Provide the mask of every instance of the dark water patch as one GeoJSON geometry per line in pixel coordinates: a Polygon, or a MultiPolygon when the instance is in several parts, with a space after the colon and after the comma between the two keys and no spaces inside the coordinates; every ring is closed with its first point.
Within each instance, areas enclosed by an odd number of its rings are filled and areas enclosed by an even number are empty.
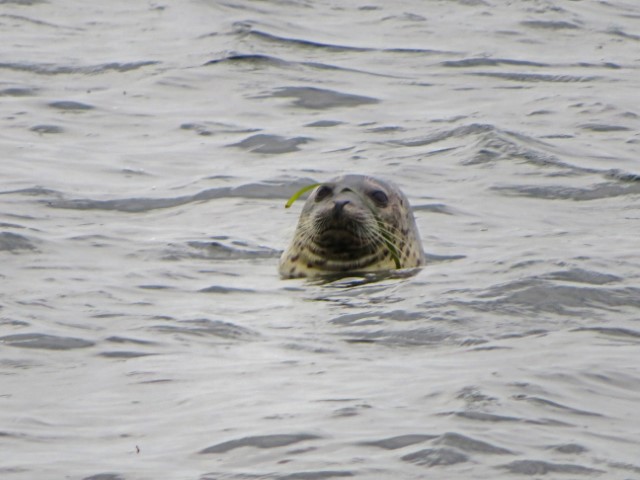
{"type": "Polygon", "coordinates": [[[95,210],[118,211],[130,213],[136,213],[175,207],[196,201],[201,201],[219,198],[223,198],[230,189],[222,188],[220,189],[211,189],[196,195],[171,198],[130,198],[107,200],[79,199],[66,199],[54,200],[47,202],[47,205],[53,208],[80,210],[95,210]]]}
{"type": "Polygon", "coordinates": [[[120,318],[124,318],[128,316],[127,314],[121,313],[102,313],[98,314],[92,315],[92,318],[103,319],[120,318]]]}
{"type": "Polygon", "coordinates": [[[601,77],[593,76],[558,75],[546,74],[520,73],[514,72],[469,72],[466,74],[471,75],[489,77],[510,81],[514,81],[524,83],[532,82],[561,83],[580,83],[596,81],[601,77]]]}
{"type": "Polygon", "coordinates": [[[548,449],[559,453],[571,455],[576,455],[588,452],[587,448],[581,445],[573,443],[568,444],[554,445],[547,447],[548,449]]]}
{"type": "Polygon", "coordinates": [[[538,138],[543,139],[571,139],[575,137],[574,135],[566,134],[551,134],[547,135],[542,135],[538,138]]]}
{"type": "Polygon", "coordinates": [[[569,474],[576,475],[589,475],[606,473],[603,471],[572,464],[562,464],[531,460],[520,460],[503,465],[498,466],[497,468],[503,469],[515,474],[531,476],[544,475],[551,473],[569,474]]]}
{"type": "Polygon", "coordinates": [[[28,130],[41,134],[59,134],[64,132],[64,128],[56,125],[43,124],[33,126],[28,130]]]}
{"type": "Polygon", "coordinates": [[[274,434],[276,435],[253,436],[240,438],[240,439],[223,442],[204,449],[198,453],[205,454],[226,453],[237,448],[250,447],[265,449],[276,448],[290,445],[309,440],[319,439],[322,437],[311,434],[274,434]]]}
{"type": "Polygon", "coordinates": [[[420,346],[429,346],[456,343],[456,337],[452,332],[442,331],[435,328],[421,328],[401,331],[394,331],[390,329],[386,329],[374,331],[368,331],[350,332],[343,334],[347,343],[370,343],[381,344],[389,346],[399,346],[403,347],[420,346]]]}
{"type": "Polygon", "coordinates": [[[122,344],[145,345],[157,345],[157,342],[147,341],[149,340],[143,340],[125,337],[117,336],[112,336],[105,339],[106,343],[107,342],[118,344],[122,344]]]}
{"type": "Polygon", "coordinates": [[[13,87],[11,88],[7,88],[0,91],[0,96],[15,97],[27,97],[36,95],[37,89],[29,87],[13,87]]]}
{"type": "Polygon", "coordinates": [[[609,391],[612,389],[617,389],[635,392],[640,391],[640,376],[626,373],[620,370],[615,366],[615,370],[604,371],[594,372],[596,371],[591,371],[583,373],[583,376],[593,382],[597,383],[596,388],[607,389],[604,391],[609,391]]]}
{"type": "Polygon", "coordinates": [[[27,17],[22,15],[8,14],[1,14],[0,17],[15,20],[22,22],[28,23],[34,25],[50,27],[58,29],[73,30],[79,31],[83,31],[82,28],[63,26],[40,20],[27,17]]]}
{"type": "Polygon", "coordinates": [[[81,480],[126,480],[124,479],[126,478],[119,474],[115,473],[101,473],[93,475],[84,478],[81,480]]]}
{"type": "Polygon", "coordinates": [[[550,110],[537,110],[529,113],[528,116],[547,115],[551,115],[555,113],[554,111],[550,110]]]}
{"type": "Polygon", "coordinates": [[[7,70],[27,72],[36,74],[47,75],[72,74],[98,74],[111,71],[122,72],[126,72],[139,69],[146,66],[158,64],[160,62],[152,61],[139,61],[141,62],[121,63],[110,63],[86,66],[71,66],[51,64],[18,63],[8,62],[0,62],[0,70],[4,69],[7,70]]]}
{"type": "Polygon", "coordinates": [[[397,126],[381,126],[377,127],[374,127],[367,130],[368,132],[378,134],[385,134],[392,133],[401,132],[405,131],[405,129],[401,127],[397,126]]]}
{"type": "Polygon", "coordinates": [[[273,56],[258,54],[234,54],[222,58],[210,60],[204,64],[205,66],[212,65],[216,65],[226,63],[230,63],[248,65],[256,67],[267,67],[265,66],[274,67],[272,66],[281,67],[288,67],[293,65],[292,63],[273,56]]]}
{"type": "Polygon", "coordinates": [[[412,434],[403,435],[387,438],[381,440],[364,442],[360,443],[360,445],[377,447],[388,450],[394,450],[431,440],[438,438],[438,435],[412,434]]]}
{"type": "Polygon", "coordinates": [[[337,126],[343,124],[344,122],[328,120],[320,120],[304,125],[305,127],[324,128],[337,126]]]}
{"type": "Polygon", "coordinates": [[[432,263],[439,262],[446,262],[464,259],[468,257],[465,255],[437,255],[425,252],[425,257],[427,265],[432,263]]]}
{"type": "Polygon", "coordinates": [[[406,322],[404,321],[411,321],[422,320],[426,318],[423,312],[418,312],[402,310],[392,310],[394,311],[384,312],[379,314],[378,317],[383,320],[393,321],[397,322],[398,321],[406,322]]]}
{"type": "Polygon", "coordinates": [[[377,325],[383,323],[379,318],[377,312],[372,312],[368,313],[345,314],[330,320],[330,323],[343,326],[362,326],[377,325]]]}
{"type": "Polygon", "coordinates": [[[400,457],[404,461],[427,467],[442,466],[452,465],[469,461],[468,456],[454,449],[448,448],[437,448],[435,449],[425,449],[400,457]]]}
{"type": "Polygon", "coordinates": [[[535,329],[530,329],[514,333],[507,333],[496,337],[501,340],[508,339],[517,339],[524,338],[532,336],[546,336],[550,331],[543,329],[537,329],[533,328],[535,329]]]}
{"type": "Polygon", "coordinates": [[[238,147],[255,153],[274,154],[281,154],[294,152],[300,150],[297,146],[306,144],[314,139],[307,137],[296,137],[288,138],[277,135],[263,134],[256,134],[236,143],[228,145],[230,147],[238,147]]]}
{"type": "Polygon", "coordinates": [[[240,33],[244,36],[253,37],[259,40],[271,43],[276,43],[282,46],[286,46],[304,49],[310,49],[336,53],[347,52],[384,52],[425,55],[426,54],[442,54],[453,53],[443,51],[415,48],[383,48],[381,49],[366,47],[351,46],[325,43],[296,38],[284,37],[254,29],[252,25],[248,22],[237,22],[234,26],[236,33],[240,33]]]}
{"type": "Polygon", "coordinates": [[[48,106],[59,110],[70,111],[84,111],[94,109],[95,107],[91,105],[80,102],[72,101],[56,101],[48,103],[48,106]]]}
{"type": "MultiPolygon", "coordinates": [[[[20,433],[11,432],[3,431],[0,430],[0,438],[14,438],[27,439],[28,435],[20,433]]],[[[4,470],[0,469],[0,473],[4,470]]]]}
{"type": "Polygon", "coordinates": [[[243,37],[248,36],[264,42],[273,43],[284,46],[288,46],[297,48],[308,49],[321,50],[329,52],[359,52],[372,51],[373,49],[368,48],[329,44],[307,40],[280,36],[254,29],[250,23],[246,22],[238,22],[233,26],[237,33],[241,33],[243,37]]]}
{"type": "Polygon", "coordinates": [[[19,224],[3,222],[0,222],[0,228],[5,228],[20,229],[24,229],[27,228],[19,224]]]}
{"type": "Polygon", "coordinates": [[[475,410],[466,410],[457,412],[445,413],[447,415],[453,415],[459,418],[475,421],[497,423],[520,423],[533,425],[559,427],[572,427],[570,424],[551,419],[530,419],[517,417],[497,415],[475,410]]]}
{"type": "Polygon", "coordinates": [[[128,177],[135,176],[149,176],[150,174],[145,171],[141,169],[127,168],[126,167],[118,170],[116,170],[120,173],[127,175],[128,177]]]}
{"type": "MultiPolygon", "coordinates": [[[[40,367],[44,365],[41,363],[37,363],[32,360],[27,360],[23,359],[19,360],[15,360],[6,358],[4,359],[0,359],[0,365],[3,369],[20,370],[25,370],[30,369],[36,367],[40,367]]],[[[6,396],[11,397],[11,394],[7,394],[6,396]]]]}
{"type": "Polygon", "coordinates": [[[597,272],[576,268],[563,271],[552,272],[541,277],[546,279],[588,284],[595,285],[603,285],[618,282],[622,280],[622,278],[615,275],[597,272]]]}
{"type": "Polygon", "coordinates": [[[222,285],[214,285],[213,286],[202,288],[204,289],[197,290],[202,293],[206,293],[225,294],[242,293],[240,294],[255,293],[255,290],[224,286],[222,285]]]}
{"type": "Polygon", "coordinates": [[[367,404],[362,404],[360,405],[340,408],[333,411],[332,414],[333,417],[338,418],[354,417],[359,415],[364,411],[362,410],[373,408],[367,404]]]}
{"type": "Polygon", "coordinates": [[[624,38],[633,40],[640,41],[640,35],[632,34],[626,32],[620,28],[618,27],[613,27],[608,30],[607,33],[624,38]]]}
{"type": "Polygon", "coordinates": [[[582,327],[571,330],[574,332],[594,332],[606,336],[610,337],[614,337],[626,340],[632,341],[636,344],[640,339],[640,331],[617,327],[582,327]]]}
{"type": "MultiPolygon", "coordinates": [[[[196,203],[225,198],[274,199],[287,199],[300,188],[314,182],[313,180],[306,181],[301,179],[286,185],[281,181],[248,184],[235,187],[218,187],[209,189],[190,195],[165,198],[142,198],[138,197],[106,200],[84,199],[69,199],[57,198],[46,202],[49,207],[56,208],[82,210],[96,210],[117,211],[129,213],[136,213],[176,207],[191,203],[196,203]]],[[[33,194],[43,195],[47,193],[60,195],[56,192],[35,190],[33,194]]],[[[15,193],[29,194],[29,190],[22,190],[15,193]]],[[[0,193],[13,193],[15,192],[0,192],[0,193]]]]}
{"type": "MultiPolygon", "coordinates": [[[[470,137],[476,137],[475,141],[478,145],[478,151],[493,152],[492,157],[498,159],[510,159],[516,156],[524,157],[531,154],[531,149],[522,145],[526,143],[537,143],[534,139],[511,132],[499,129],[492,125],[477,123],[473,123],[449,129],[439,130],[424,136],[400,140],[393,140],[389,142],[404,147],[420,147],[427,146],[453,138],[463,139],[467,142],[471,141],[470,137]]],[[[557,164],[558,160],[554,157],[545,158],[545,164],[557,164]]],[[[473,161],[466,164],[480,163],[473,161]]]]}
{"type": "Polygon", "coordinates": [[[170,325],[156,325],[150,329],[164,333],[181,334],[200,336],[212,336],[222,338],[226,340],[234,340],[251,339],[258,336],[257,332],[241,326],[228,322],[218,320],[200,319],[181,321],[176,324],[170,325]]]}
{"type": "Polygon", "coordinates": [[[235,240],[225,242],[216,240],[210,241],[191,241],[186,243],[189,249],[185,251],[180,245],[169,245],[172,249],[168,255],[170,259],[193,258],[197,258],[211,260],[230,260],[247,259],[270,258],[278,258],[282,251],[258,245],[254,245],[235,240]]]}
{"type": "MultiPolygon", "coordinates": [[[[211,60],[204,64],[204,66],[226,64],[238,65],[250,68],[255,70],[268,68],[291,69],[299,70],[302,68],[307,68],[319,70],[328,70],[340,72],[350,72],[389,78],[399,78],[396,76],[383,74],[338,66],[325,63],[288,61],[280,58],[267,55],[257,54],[234,54],[225,57],[211,60]]],[[[256,97],[260,99],[265,97],[256,97]]]]}
{"type": "Polygon", "coordinates": [[[476,67],[499,66],[507,65],[512,66],[543,67],[548,67],[548,64],[528,61],[507,59],[479,58],[469,58],[455,61],[445,61],[440,64],[446,67],[463,68],[476,67]]]}
{"type": "Polygon", "coordinates": [[[475,155],[471,159],[464,161],[464,165],[484,164],[499,161],[520,161],[540,167],[551,167],[565,169],[561,173],[569,175],[573,174],[602,173],[594,169],[584,168],[561,161],[557,156],[547,153],[547,146],[538,140],[515,132],[499,129],[492,125],[472,124],[448,130],[437,132],[432,140],[446,139],[450,137],[463,139],[469,141],[468,136],[476,137],[475,155]]]}
{"type": "Polygon", "coordinates": [[[478,298],[493,298],[486,301],[479,300],[459,303],[475,310],[484,311],[490,311],[494,313],[517,314],[528,312],[538,315],[543,312],[565,315],[570,315],[589,307],[614,309],[618,307],[640,307],[640,289],[632,287],[616,288],[609,288],[581,287],[561,285],[541,279],[532,278],[513,282],[493,287],[487,292],[480,294],[478,298]]]}
{"type": "Polygon", "coordinates": [[[0,337],[0,343],[14,347],[35,349],[54,350],[68,350],[92,347],[95,343],[87,340],[70,337],[63,337],[51,335],[34,333],[25,333],[23,334],[17,334],[0,337]]]}
{"type": "Polygon", "coordinates": [[[180,125],[180,129],[184,130],[188,130],[195,131],[199,135],[204,136],[208,136],[213,135],[213,132],[203,124],[193,123],[184,123],[180,125]]]}
{"type": "Polygon", "coordinates": [[[625,182],[640,182],[640,174],[625,172],[617,169],[613,169],[605,172],[606,177],[625,182]]]}
{"type": "Polygon", "coordinates": [[[36,187],[31,187],[22,189],[5,191],[0,192],[0,195],[10,195],[14,194],[30,196],[51,196],[60,197],[62,193],[53,190],[38,186],[34,186],[36,187]]]}
{"type": "Polygon", "coordinates": [[[354,473],[349,471],[329,471],[317,471],[297,472],[284,475],[277,475],[273,477],[276,480],[321,480],[333,478],[339,478],[350,477],[354,476],[354,473]]]}
{"type": "Polygon", "coordinates": [[[98,354],[98,356],[106,358],[119,359],[126,359],[137,358],[147,356],[156,355],[155,353],[151,353],[132,351],[106,351],[98,354]]]}
{"type": "Polygon", "coordinates": [[[36,249],[35,245],[26,237],[21,235],[10,232],[0,232],[0,252],[5,251],[14,252],[27,250],[31,251],[36,249]]]}
{"type": "Polygon", "coordinates": [[[640,465],[636,465],[627,463],[619,462],[608,462],[607,465],[611,468],[623,470],[632,472],[636,474],[640,475],[640,465]]]}
{"type": "Polygon", "coordinates": [[[454,412],[454,415],[458,417],[476,421],[489,422],[495,423],[510,422],[508,423],[517,422],[521,422],[524,420],[517,417],[505,416],[497,415],[483,412],[475,411],[463,411],[461,412],[454,412]]]}
{"type": "Polygon", "coordinates": [[[519,23],[524,26],[538,29],[553,30],[579,29],[580,27],[573,23],[565,21],[554,21],[534,20],[529,21],[523,21],[519,23]]]}
{"type": "MultiPolygon", "coordinates": [[[[262,473],[258,474],[248,473],[236,473],[232,474],[221,472],[210,472],[201,477],[200,480],[290,480],[321,480],[335,478],[351,477],[357,475],[351,471],[341,470],[322,470],[320,471],[304,471],[288,473],[262,473]]],[[[291,460],[283,460],[278,463],[287,463],[291,460]]]]}
{"type": "MultiPolygon", "coordinates": [[[[225,134],[253,133],[261,130],[254,128],[243,128],[230,124],[213,121],[205,121],[203,122],[186,122],[181,124],[179,128],[182,130],[193,131],[199,135],[206,136],[210,136],[216,134],[225,134]]],[[[208,178],[213,179],[232,178],[229,176],[220,175],[209,177],[208,178]]]]}
{"type": "Polygon", "coordinates": [[[627,131],[631,131],[631,129],[627,127],[617,125],[613,125],[596,123],[590,123],[586,124],[578,125],[581,129],[594,132],[612,132],[627,131]]]}
{"type": "Polygon", "coordinates": [[[502,347],[490,345],[485,345],[489,342],[487,339],[475,337],[468,337],[470,338],[465,338],[457,342],[460,346],[469,347],[476,346],[480,347],[473,348],[472,351],[487,351],[496,350],[509,349],[506,347],[502,347]],[[485,346],[478,346],[483,345],[485,346]]]}
{"type": "MultiPolygon", "coordinates": [[[[610,62],[596,63],[591,63],[581,62],[576,65],[580,67],[593,68],[603,68],[614,69],[618,70],[624,68],[620,65],[615,63],[610,62]]],[[[635,118],[635,115],[634,117],[631,118],[635,118]]]]}
{"type": "Polygon", "coordinates": [[[11,5],[28,6],[32,6],[40,4],[48,3],[48,0],[0,0],[0,5],[11,5]]]}
{"type": "Polygon", "coordinates": [[[282,87],[261,98],[295,98],[293,105],[297,107],[316,110],[344,107],[353,107],[379,103],[380,100],[370,97],[351,94],[347,94],[331,90],[312,87],[282,87]]]}
{"type": "MultiPolygon", "coordinates": [[[[15,327],[20,327],[29,326],[29,323],[21,320],[18,320],[10,318],[0,318],[0,325],[15,327]]],[[[4,307],[0,305],[0,309],[4,308],[4,307]]]]}
{"type": "Polygon", "coordinates": [[[472,406],[473,408],[477,408],[481,406],[496,404],[498,400],[495,396],[488,395],[476,386],[473,385],[464,387],[457,392],[456,399],[464,401],[467,406],[472,406]]]}
{"type": "Polygon", "coordinates": [[[523,394],[513,396],[514,400],[525,401],[532,404],[543,407],[543,408],[570,414],[575,415],[594,417],[603,417],[603,415],[598,413],[579,409],[567,406],[541,397],[531,396],[523,394]]]}
{"type": "Polygon", "coordinates": [[[588,201],[632,195],[636,195],[640,194],[640,183],[629,185],[620,185],[619,183],[604,182],[595,185],[589,188],[582,188],[555,186],[534,186],[524,185],[505,187],[493,187],[490,189],[506,194],[515,196],[528,197],[551,200],[563,200],[588,201]]]}
{"type": "Polygon", "coordinates": [[[496,454],[497,455],[514,454],[511,451],[503,448],[456,433],[448,432],[439,437],[434,443],[440,445],[444,445],[451,447],[470,453],[496,454]]]}
{"type": "Polygon", "coordinates": [[[253,38],[265,42],[278,44],[280,46],[287,46],[310,50],[318,50],[330,53],[353,52],[384,52],[416,54],[431,54],[452,53],[433,50],[414,48],[387,48],[379,49],[375,48],[343,45],[333,44],[303,39],[280,36],[256,29],[251,22],[243,21],[237,22],[233,25],[234,33],[241,35],[245,38],[253,38]]]}
{"type": "Polygon", "coordinates": [[[166,285],[154,284],[144,284],[142,285],[138,285],[137,288],[148,290],[169,290],[173,288],[171,287],[166,285]]]}

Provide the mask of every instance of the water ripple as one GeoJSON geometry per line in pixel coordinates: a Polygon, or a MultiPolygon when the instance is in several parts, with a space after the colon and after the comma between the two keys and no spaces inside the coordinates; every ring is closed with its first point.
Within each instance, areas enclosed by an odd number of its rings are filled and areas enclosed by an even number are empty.
{"type": "Polygon", "coordinates": [[[41,63],[43,64],[24,63],[0,62],[0,70],[5,69],[5,70],[20,71],[42,75],[95,74],[103,73],[111,71],[122,72],[126,72],[139,69],[148,66],[160,63],[156,61],[139,61],[141,62],[119,63],[117,62],[84,66],[74,66],[51,64],[41,63]]]}
{"type": "Polygon", "coordinates": [[[276,448],[290,445],[309,440],[320,439],[320,436],[309,434],[276,434],[271,435],[244,437],[239,439],[227,441],[205,448],[198,453],[203,454],[210,454],[225,453],[237,448],[250,447],[265,449],[276,448]]]}

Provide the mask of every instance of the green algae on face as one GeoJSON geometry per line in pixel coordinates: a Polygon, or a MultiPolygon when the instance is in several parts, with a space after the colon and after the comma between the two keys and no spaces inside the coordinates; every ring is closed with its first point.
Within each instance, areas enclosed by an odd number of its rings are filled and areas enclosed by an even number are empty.
{"type": "Polygon", "coordinates": [[[320,185],[320,183],[316,183],[314,184],[308,185],[302,188],[295,193],[290,197],[285,205],[285,208],[290,208],[293,203],[301,196],[305,193],[315,188],[320,185]]]}

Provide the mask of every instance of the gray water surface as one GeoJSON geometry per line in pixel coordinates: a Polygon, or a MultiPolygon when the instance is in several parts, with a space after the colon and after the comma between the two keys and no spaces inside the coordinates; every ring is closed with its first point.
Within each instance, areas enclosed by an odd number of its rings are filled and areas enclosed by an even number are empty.
{"type": "Polygon", "coordinates": [[[640,5],[633,1],[313,1],[58,2],[9,0],[0,3],[0,404],[0,476],[4,479],[144,480],[151,479],[459,479],[567,478],[640,479],[640,256],[640,102],[640,5]],[[327,283],[278,279],[276,261],[293,233],[302,202],[285,211],[284,203],[298,188],[344,173],[370,173],[399,183],[413,204],[429,263],[414,276],[342,279],[327,283]]]}

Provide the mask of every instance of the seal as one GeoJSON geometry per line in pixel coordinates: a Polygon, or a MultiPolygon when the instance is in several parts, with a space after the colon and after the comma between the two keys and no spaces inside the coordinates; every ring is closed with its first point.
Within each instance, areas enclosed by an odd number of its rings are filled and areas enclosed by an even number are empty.
{"type": "Polygon", "coordinates": [[[302,210],[293,239],[280,258],[279,271],[282,278],[296,278],[353,273],[359,273],[418,267],[425,263],[425,256],[416,223],[407,198],[395,184],[368,176],[352,174],[334,178],[317,186],[306,201],[302,210]]]}

